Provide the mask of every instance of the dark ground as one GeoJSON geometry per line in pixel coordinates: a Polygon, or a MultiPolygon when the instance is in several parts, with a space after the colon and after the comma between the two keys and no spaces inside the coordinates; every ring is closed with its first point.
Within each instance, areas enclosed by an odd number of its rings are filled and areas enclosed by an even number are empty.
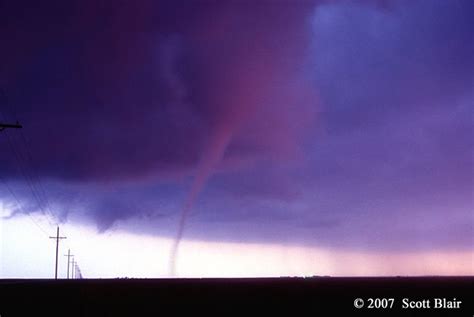
{"type": "Polygon", "coordinates": [[[266,315],[291,316],[383,316],[387,315],[400,316],[474,316],[474,277],[424,277],[408,278],[404,277],[382,278],[343,278],[316,277],[312,278],[226,279],[113,279],[49,280],[8,279],[0,280],[0,317],[27,316],[172,316],[185,312],[198,316],[216,315],[221,316],[235,315],[242,316],[266,315]],[[456,299],[462,301],[459,309],[434,309],[434,298],[456,299]],[[429,300],[431,308],[419,309],[402,309],[402,298],[413,300],[429,300]],[[393,308],[367,308],[371,299],[394,298],[393,308]],[[354,300],[358,298],[364,299],[364,307],[359,309],[354,308],[354,300]]]}

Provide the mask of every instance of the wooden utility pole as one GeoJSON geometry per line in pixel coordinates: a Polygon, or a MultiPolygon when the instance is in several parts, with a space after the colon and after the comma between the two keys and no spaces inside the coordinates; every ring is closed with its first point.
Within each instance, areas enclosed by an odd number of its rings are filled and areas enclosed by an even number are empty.
{"type": "Polygon", "coordinates": [[[75,263],[76,263],[74,259],[74,256],[72,256],[73,260],[72,258],[71,267],[71,279],[74,279],[74,273],[75,263]]]}
{"type": "Polygon", "coordinates": [[[76,278],[82,279],[82,276],[81,271],[79,265],[76,265],[76,278]]]}
{"type": "Polygon", "coordinates": [[[67,279],[69,279],[69,272],[70,262],[70,258],[74,256],[71,254],[70,253],[70,249],[68,249],[68,253],[69,254],[63,255],[68,257],[67,268],[67,279]]]}
{"type": "Polygon", "coordinates": [[[56,237],[48,237],[51,239],[55,239],[56,241],[56,253],[55,270],[55,279],[57,279],[58,267],[58,258],[59,240],[61,239],[65,239],[68,237],[60,237],[59,234],[59,225],[57,228],[57,232],[56,237]]]}

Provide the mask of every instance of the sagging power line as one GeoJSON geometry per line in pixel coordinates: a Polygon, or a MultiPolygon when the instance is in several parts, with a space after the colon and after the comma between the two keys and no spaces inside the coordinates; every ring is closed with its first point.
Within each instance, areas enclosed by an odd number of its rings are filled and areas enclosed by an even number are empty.
{"type": "MultiPolygon", "coordinates": [[[[34,199],[37,203],[38,207],[46,217],[51,226],[58,225],[58,223],[54,221],[55,217],[53,212],[52,212],[42,183],[38,173],[36,173],[32,156],[26,137],[23,133],[22,129],[19,134],[16,133],[11,135],[6,131],[5,136],[12,153],[13,153],[17,169],[20,175],[25,179],[26,183],[30,189],[34,199]]],[[[3,130],[7,128],[23,128],[23,126],[19,124],[19,120],[15,110],[10,103],[8,103],[6,93],[0,88],[0,97],[2,105],[2,108],[10,110],[10,116],[7,117],[5,112],[0,109],[0,122],[15,121],[18,123],[14,124],[6,124],[0,123],[0,129],[3,130]]]]}
{"type": "MultiPolygon", "coordinates": [[[[0,109],[0,132],[9,129],[22,129],[17,133],[10,134],[8,130],[2,133],[6,140],[15,160],[17,170],[24,179],[31,192],[33,198],[36,202],[39,209],[46,218],[47,221],[52,227],[57,226],[57,230],[56,237],[49,237],[56,240],[55,278],[58,279],[58,263],[59,241],[67,237],[59,237],[59,225],[55,213],[53,213],[44,187],[39,174],[35,169],[35,166],[32,153],[30,149],[31,145],[22,130],[24,126],[20,124],[15,110],[10,103],[7,102],[7,98],[4,91],[0,88],[0,94],[2,107],[0,109]],[[1,110],[6,110],[8,106],[9,111],[9,115],[1,110]]],[[[13,198],[14,203],[17,205],[17,210],[24,214],[28,215],[29,219],[48,237],[48,233],[38,223],[30,214],[30,212],[24,210],[24,205],[4,178],[0,177],[0,180],[4,185],[13,198]]],[[[76,262],[74,262],[71,275],[76,275],[76,262]]],[[[68,264],[67,273],[69,278],[70,263],[69,261],[72,255],[68,256],[68,264]]],[[[82,276],[79,269],[79,276],[82,276]]]]}

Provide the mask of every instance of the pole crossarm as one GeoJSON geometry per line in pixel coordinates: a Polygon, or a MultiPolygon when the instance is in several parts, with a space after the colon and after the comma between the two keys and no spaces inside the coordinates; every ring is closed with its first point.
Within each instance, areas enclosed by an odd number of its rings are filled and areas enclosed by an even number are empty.
{"type": "Polygon", "coordinates": [[[2,131],[8,128],[22,128],[22,125],[17,122],[16,124],[4,123],[0,122],[0,131],[2,131]]]}

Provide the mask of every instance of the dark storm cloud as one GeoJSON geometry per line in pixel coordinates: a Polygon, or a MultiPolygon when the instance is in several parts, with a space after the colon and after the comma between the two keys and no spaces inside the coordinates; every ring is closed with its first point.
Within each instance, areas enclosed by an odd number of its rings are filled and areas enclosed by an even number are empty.
{"type": "MultiPolygon", "coordinates": [[[[262,156],[284,156],[297,145],[313,114],[316,101],[311,99],[313,94],[300,74],[303,60],[308,58],[310,4],[269,4],[195,2],[188,4],[166,2],[120,3],[72,2],[68,4],[27,6],[8,4],[3,12],[6,17],[18,16],[18,19],[6,18],[3,29],[9,39],[1,56],[6,66],[1,78],[10,103],[24,125],[39,176],[47,179],[86,184],[101,183],[105,186],[120,186],[131,182],[130,191],[137,191],[133,184],[144,182],[178,181],[191,174],[216,135],[230,130],[235,144],[226,155],[226,160],[232,164],[262,156]],[[301,25],[299,19],[305,17],[307,21],[301,25]]],[[[104,194],[105,203],[98,198],[98,219],[102,228],[114,221],[141,212],[125,206],[122,198],[115,204],[104,194]]],[[[14,156],[2,157],[2,176],[17,178],[14,156]]]]}
{"type": "MultiPolygon", "coordinates": [[[[94,220],[102,231],[117,222],[145,218],[138,230],[173,236],[174,222],[192,182],[196,167],[219,140],[225,144],[222,158],[203,186],[190,219],[189,237],[209,239],[288,241],[368,248],[464,248],[472,245],[472,219],[474,42],[473,4],[469,1],[429,1],[240,2],[149,2],[102,4],[90,1],[28,7],[11,3],[2,8],[1,31],[5,35],[0,82],[23,125],[37,169],[59,211],[68,201],[71,220],[75,212],[94,220]]],[[[14,156],[1,155],[0,174],[21,187],[14,156]]],[[[7,148],[5,137],[0,143],[7,148]]]]}
{"type": "MultiPolygon", "coordinates": [[[[241,116],[254,116],[253,112],[259,110],[261,116],[281,117],[280,111],[265,110],[260,104],[271,102],[268,90],[284,83],[294,70],[291,59],[304,57],[295,45],[304,34],[298,34],[292,26],[300,8],[282,4],[274,6],[254,5],[216,4],[211,6],[207,3],[181,6],[165,2],[156,4],[118,4],[99,5],[92,2],[74,4],[31,8],[16,7],[3,11],[4,16],[25,15],[23,19],[7,21],[6,32],[11,39],[6,44],[3,59],[8,68],[1,77],[10,101],[16,108],[28,132],[35,135],[32,145],[41,175],[73,180],[89,180],[136,178],[162,172],[166,173],[193,167],[200,155],[203,144],[218,124],[225,124],[241,116]],[[21,43],[19,57],[17,43],[21,43]]],[[[11,160],[6,158],[2,165],[8,174],[11,160]]]]}

